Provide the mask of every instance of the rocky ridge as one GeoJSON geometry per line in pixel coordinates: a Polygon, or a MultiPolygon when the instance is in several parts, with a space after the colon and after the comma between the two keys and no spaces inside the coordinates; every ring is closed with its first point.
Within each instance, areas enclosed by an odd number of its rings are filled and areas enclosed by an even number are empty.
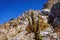
{"type": "MultiPolygon", "coordinates": [[[[26,12],[25,12],[21,18],[19,15],[19,17],[15,19],[11,19],[10,21],[5,23],[2,25],[0,25],[0,33],[1,37],[0,35],[0,40],[36,40],[34,39],[35,37],[34,31],[33,33],[31,30],[30,31],[28,24],[29,26],[29,22],[28,18],[29,16],[32,23],[31,14],[31,12],[33,12],[35,17],[35,21],[39,20],[38,19],[38,14],[40,18],[40,28],[39,29],[40,33],[38,33],[42,36],[45,36],[41,39],[44,40],[49,40],[47,39],[51,40],[52,38],[51,37],[52,35],[55,40],[57,38],[57,34],[53,32],[53,28],[47,23],[47,19],[48,15],[40,13],[42,12],[38,10],[31,10],[26,12]],[[49,37],[49,35],[50,35],[50,36],[49,37]],[[56,37],[55,38],[55,36],[56,36],[56,37]],[[49,38],[46,38],[47,37],[49,38]]],[[[31,26],[31,28],[32,28],[32,27],[31,26]]],[[[33,30],[34,30],[34,29],[33,28],[33,30]]]]}
{"type": "MultiPolygon", "coordinates": [[[[10,21],[5,23],[1,25],[0,26],[0,40],[37,40],[35,38],[39,39],[40,40],[60,40],[56,32],[54,32],[54,30],[50,24],[49,25],[47,21],[49,20],[47,18],[50,12],[50,8],[49,7],[45,8],[45,6],[43,10],[31,10],[24,12],[22,16],[20,16],[15,19],[8,20],[10,21]],[[35,35],[37,34],[38,32],[40,36],[39,37],[35,35]],[[38,30],[37,28],[38,26],[38,30]]],[[[49,4],[50,4],[50,3],[49,2],[49,4]]]]}

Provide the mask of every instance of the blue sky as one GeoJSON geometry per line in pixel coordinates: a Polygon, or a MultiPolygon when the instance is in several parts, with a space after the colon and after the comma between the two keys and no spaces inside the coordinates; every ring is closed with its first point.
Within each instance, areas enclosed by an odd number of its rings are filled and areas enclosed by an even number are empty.
{"type": "Polygon", "coordinates": [[[47,2],[47,0],[0,0],[0,24],[4,23],[4,22],[8,21],[12,18],[15,18],[22,15],[22,11],[23,12],[30,9],[37,10],[41,10],[42,9],[45,2],[47,2]]]}

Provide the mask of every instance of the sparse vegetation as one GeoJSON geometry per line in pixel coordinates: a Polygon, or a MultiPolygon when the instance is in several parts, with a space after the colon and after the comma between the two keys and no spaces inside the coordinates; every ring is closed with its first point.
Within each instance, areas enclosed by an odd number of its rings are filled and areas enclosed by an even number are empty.
{"type": "MultiPolygon", "coordinates": [[[[41,26],[40,26],[40,20],[39,19],[37,21],[35,21],[36,20],[33,11],[31,12],[31,20],[30,20],[30,17],[28,17],[29,24],[28,25],[31,31],[34,32],[35,35],[35,40],[42,40],[42,36],[41,35],[39,35],[39,29],[41,26]],[[31,21],[32,20],[32,21],[31,21]]],[[[39,17],[39,15],[38,16],[39,17]]]]}

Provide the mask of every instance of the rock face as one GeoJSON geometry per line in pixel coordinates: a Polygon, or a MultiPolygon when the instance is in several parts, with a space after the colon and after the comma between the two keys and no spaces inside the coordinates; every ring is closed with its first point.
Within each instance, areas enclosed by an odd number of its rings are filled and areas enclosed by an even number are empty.
{"type": "MultiPolygon", "coordinates": [[[[36,22],[38,19],[38,15],[40,15],[40,19],[41,17],[40,22],[40,29],[39,27],[40,31],[39,29],[40,33],[38,33],[42,36],[45,36],[41,39],[44,40],[49,40],[56,39],[58,38],[54,36],[57,36],[57,35],[53,33],[53,28],[47,23],[47,19],[48,15],[42,14],[41,11],[35,10],[36,11],[32,10],[31,10],[29,11],[24,13],[22,17],[19,16],[18,18],[11,20],[8,22],[2,25],[0,25],[0,36],[1,34],[0,39],[3,40],[36,40],[34,39],[35,37],[34,31],[33,33],[29,28],[28,24],[29,22],[27,18],[31,16],[31,12],[34,12],[34,16],[37,18],[35,18],[36,22]],[[52,38],[50,37],[53,36],[55,37],[52,38]],[[54,34],[55,35],[53,35],[53,34],[54,34]],[[47,39],[47,37],[48,37],[48,38],[47,39]]],[[[31,18],[30,20],[32,21],[31,18]]]]}
{"type": "Polygon", "coordinates": [[[48,2],[46,2],[43,9],[51,9],[52,5],[60,1],[60,0],[48,0],[48,2]]]}

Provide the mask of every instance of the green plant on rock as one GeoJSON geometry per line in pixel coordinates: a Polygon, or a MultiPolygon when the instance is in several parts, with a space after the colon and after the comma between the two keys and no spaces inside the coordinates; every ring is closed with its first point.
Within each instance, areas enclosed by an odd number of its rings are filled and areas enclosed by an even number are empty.
{"type": "Polygon", "coordinates": [[[39,18],[39,14],[38,16],[38,20],[36,22],[35,17],[35,16],[32,10],[31,15],[31,17],[29,17],[28,18],[29,23],[28,26],[31,31],[35,34],[35,40],[42,40],[42,36],[40,35],[39,34],[39,30],[40,24],[39,20],[40,22],[39,18]],[[31,21],[30,19],[31,18],[31,21]]]}

